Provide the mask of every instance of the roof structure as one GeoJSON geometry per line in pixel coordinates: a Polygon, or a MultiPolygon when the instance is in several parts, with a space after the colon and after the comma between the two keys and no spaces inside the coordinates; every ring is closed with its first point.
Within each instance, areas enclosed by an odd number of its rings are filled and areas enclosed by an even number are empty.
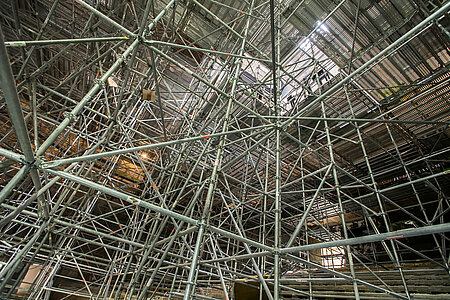
{"type": "Polygon", "coordinates": [[[449,299],[450,165],[450,35],[449,2],[437,0],[290,0],[286,1],[236,0],[2,0],[0,12],[0,259],[0,299],[271,299],[449,299]],[[419,274],[428,274],[430,281],[425,283],[419,274]]]}

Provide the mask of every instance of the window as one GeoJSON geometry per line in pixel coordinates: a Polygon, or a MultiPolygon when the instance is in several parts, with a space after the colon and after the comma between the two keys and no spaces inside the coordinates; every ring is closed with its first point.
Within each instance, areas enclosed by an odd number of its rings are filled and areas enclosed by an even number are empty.
{"type": "Polygon", "coordinates": [[[333,247],[329,248],[321,248],[322,264],[323,266],[330,269],[343,268],[345,265],[345,252],[343,248],[336,247],[333,247]]]}

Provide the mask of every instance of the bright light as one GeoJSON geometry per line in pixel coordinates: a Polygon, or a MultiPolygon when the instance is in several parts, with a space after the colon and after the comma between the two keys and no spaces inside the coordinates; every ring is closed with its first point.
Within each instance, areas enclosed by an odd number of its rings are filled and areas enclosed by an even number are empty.
{"type": "Polygon", "coordinates": [[[301,49],[306,50],[308,48],[309,48],[310,41],[309,38],[306,38],[306,40],[305,38],[299,46],[301,49]]]}
{"type": "Polygon", "coordinates": [[[330,269],[341,268],[345,266],[345,253],[343,248],[333,247],[329,248],[323,248],[321,249],[322,261],[322,265],[325,267],[330,269]]]}
{"type": "Polygon", "coordinates": [[[319,21],[316,22],[316,26],[317,26],[319,31],[323,32],[327,32],[329,31],[327,27],[323,22],[319,21]]]}
{"type": "Polygon", "coordinates": [[[147,159],[148,157],[149,156],[145,153],[141,154],[141,156],[142,159],[147,159]]]}

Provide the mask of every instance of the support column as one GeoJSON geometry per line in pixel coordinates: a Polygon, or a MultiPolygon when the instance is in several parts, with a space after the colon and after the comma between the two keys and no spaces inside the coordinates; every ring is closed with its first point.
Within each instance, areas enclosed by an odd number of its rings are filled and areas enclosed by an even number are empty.
{"type": "Polygon", "coordinates": [[[281,119],[279,118],[281,113],[280,97],[280,71],[279,67],[280,53],[280,13],[277,14],[277,21],[275,25],[275,0],[270,0],[271,39],[272,43],[272,69],[273,91],[273,98],[276,120],[275,153],[276,163],[275,188],[275,203],[274,207],[275,219],[274,246],[274,299],[276,300],[280,299],[280,280],[281,258],[279,252],[281,240],[281,119]]]}
{"type": "MultiPolygon", "coordinates": [[[[26,164],[30,165],[34,164],[36,158],[31,147],[31,143],[28,134],[27,127],[25,123],[19,98],[17,92],[4,41],[3,37],[3,33],[0,33],[0,87],[2,88],[12,123],[13,123],[17,138],[25,157],[26,164]]],[[[35,168],[30,168],[29,172],[36,190],[37,191],[42,188],[38,172],[35,168]]],[[[39,208],[39,212],[42,217],[48,218],[48,209],[43,196],[38,197],[39,208]]],[[[18,182],[18,178],[14,177],[12,181],[18,182]]],[[[22,176],[20,171],[16,176],[22,176]]],[[[2,197],[6,197],[5,193],[2,197]]]]}

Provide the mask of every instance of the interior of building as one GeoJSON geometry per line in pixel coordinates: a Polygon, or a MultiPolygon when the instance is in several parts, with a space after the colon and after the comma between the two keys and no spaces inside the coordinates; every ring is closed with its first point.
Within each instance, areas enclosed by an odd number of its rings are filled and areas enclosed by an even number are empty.
{"type": "Polygon", "coordinates": [[[268,299],[450,299],[450,51],[450,1],[436,0],[0,0],[0,299],[140,299],[268,299]]]}

